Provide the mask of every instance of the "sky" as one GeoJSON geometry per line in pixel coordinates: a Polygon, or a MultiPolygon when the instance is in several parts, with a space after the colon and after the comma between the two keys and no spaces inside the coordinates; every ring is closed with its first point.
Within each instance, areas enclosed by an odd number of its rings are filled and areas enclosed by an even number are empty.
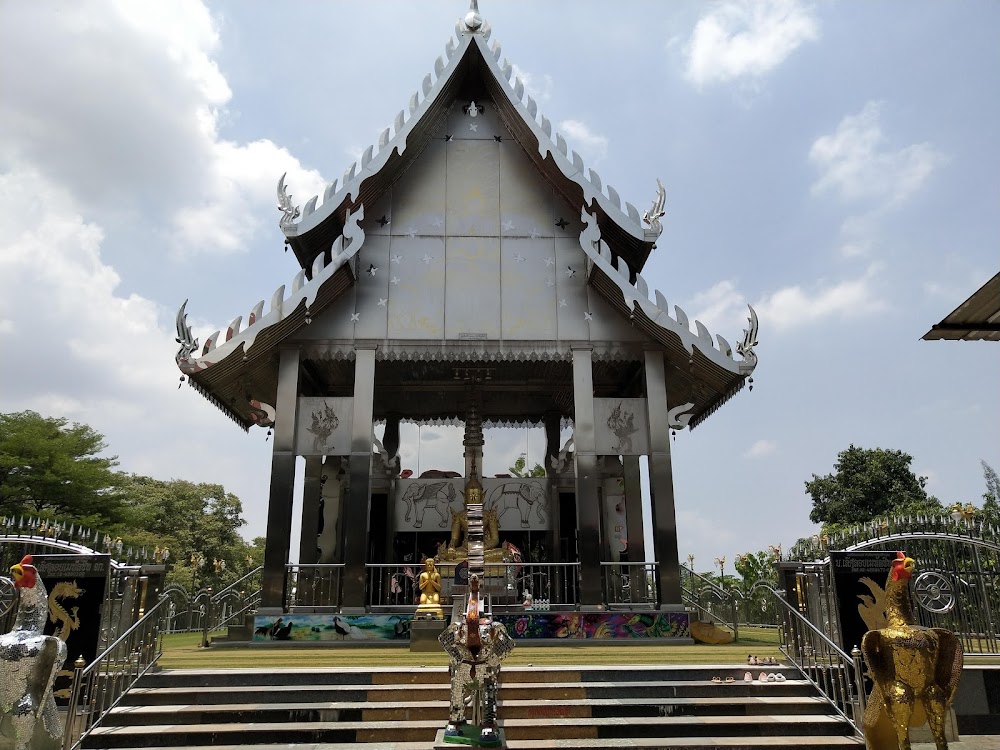
{"type": "MultiPolygon", "coordinates": [[[[481,10],[540,109],[603,180],[641,210],[652,200],[657,177],[667,186],[665,228],[642,274],[649,283],[730,341],[739,341],[749,302],[760,315],[758,363],[752,392],[743,391],[695,431],[681,431],[672,446],[680,553],[708,571],[716,558],[783,545],[814,532],[804,481],[831,471],[838,452],[852,445],[902,449],[942,502],[981,502],[981,458],[1000,468],[1000,347],[989,343],[919,341],[921,336],[1000,269],[1000,5],[989,2],[635,2],[482,0],[481,10]]],[[[129,473],[221,483],[244,501],[247,538],[265,534],[271,444],[258,427],[246,434],[187,386],[178,389],[173,318],[185,298],[194,332],[201,340],[293,277],[297,267],[279,232],[274,188],[282,172],[297,204],[318,193],[361,155],[418,88],[469,6],[461,0],[415,2],[105,1],[8,3],[0,3],[0,412],[30,409],[93,426],[129,473]]],[[[454,431],[424,426],[404,431],[403,464],[414,468],[449,468],[462,453],[454,431]]],[[[504,471],[521,451],[542,462],[541,431],[499,430],[487,434],[487,473],[504,471]]]]}

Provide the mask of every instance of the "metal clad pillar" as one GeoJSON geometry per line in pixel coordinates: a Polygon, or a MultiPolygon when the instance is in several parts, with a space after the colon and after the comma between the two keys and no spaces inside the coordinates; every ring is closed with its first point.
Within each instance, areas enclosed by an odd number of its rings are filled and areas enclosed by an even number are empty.
{"type": "Polygon", "coordinates": [[[628,561],[632,563],[645,561],[644,537],[639,456],[623,456],[623,472],[626,512],[626,523],[628,546],[628,561]]]}
{"type": "Polygon", "coordinates": [[[319,553],[318,546],[320,503],[322,486],[323,456],[310,456],[305,459],[305,472],[303,488],[303,496],[301,530],[299,552],[299,560],[301,564],[316,564],[319,560],[319,553]]]}
{"type": "Polygon", "coordinates": [[[550,498],[548,548],[551,561],[563,561],[564,552],[561,548],[560,507],[558,485],[558,474],[552,466],[553,459],[558,457],[561,448],[560,441],[560,433],[561,415],[557,412],[547,412],[544,417],[544,424],[547,445],[544,463],[547,475],[550,479],[550,498]]]}
{"type": "Polygon", "coordinates": [[[300,370],[300,352],[298,348],[287,348],[280,351],[278,379],[269,500],[261,600],[261,609],[269,608],[280,611],[284,607],[285,595],[285,567],[289,558],[295,467],[295,455],[294,448],[297,414],[297,405],[300,370]]]}
{"type": "Polygon", "coordinates": [[[578,548],[580,564],[580,605],[585,608],[595,608],[603,605],[600,529],[601,522],[598,490],[600,482],[596,452],[594,393],[592,363],[592,350],[588,348],[574,348],[573,354],[574,420],[577,519],[578,523],[578,548]]]}
{"type": "Polygon", "coordinates": [[[341,514],[344,532],[344,570],[342,602],[342,611],[364,611],[366,583],[366,561],[368,545],[368,528],[371,488],[372,440],[375,371],[375,345],[356,349],[351,452],[349,460],[349,486],[341,514]]]}
{"type": "Polygon", "coordinates": [[[667,418],[668,408],[665,375],[664,356],[662,351],[649,350],[645,352],[645,376],[650,440],[649,477],[653,531],[654,559],[659,563],[658,574],[658,599],[661,606],[680,605],[682,601],[681,594],[675,507],[670,448],[670,431],[667,418]]]}

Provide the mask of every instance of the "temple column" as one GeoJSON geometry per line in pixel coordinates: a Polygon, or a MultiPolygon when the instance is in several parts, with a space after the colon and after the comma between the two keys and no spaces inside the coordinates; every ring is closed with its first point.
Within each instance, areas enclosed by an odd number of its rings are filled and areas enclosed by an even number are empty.
{"type": "Polygon", "coordinates": [[[681,594],[675,507],[670,448],[670,430],[667,417],[668,409],[663,351],[649,350],[645,352],[645,379],[650,440],[649,477],[653,531],[654,559],[659,563],[657,576],[658,598],[661,608],[680,605],[682,601],[681,594]]]}
{"type": "Polygon", "coordinates": [[[552,466],[553,459],[557,458],[561,448],[560,441],[560,435],[561,415],[557,412],[547,412],[544,417],[544,424],[547,445],[544,463],[546,474],[550,480],[549,531],[548,538],[549,560],[553,562],[563,561],[563,552],[561,548],[560,509],[558,486],[558,474],[552,466]]]}
{"type": "Polygon", "coordinates": [[[628,545],[627,555],[629,563],[641,563],[645,561],[644,537],[641,489],[640,462],[640,456],[623,456],[623,472],[626,514],[626,525],[628,545]]]}
{"type": "Polygon", "coordinates": [[[348,468],[349,482],[342,510],[344,547],[343,558],[345,565],[342,586],[341,611],[363,612],[365,607],[367,545],[371,484],[373,409],[374,405],[375,345],[356,348],[351,449],[348,468]]]}
{"type": "Polygon", "coordinates": [[[305,565],[317,563],[319,558],[318,547],[320,504],[322,486],[323,456],[310,456],[305,459],[305,473],[303,487],[303,498],[299,553],[299,562],[305,565]]]}
{"type": "Polygon", "coordinates": [[[285,600],[285,566],[289,560],[295,468],[295,438],[300,370],[300,352],[298,348],[285,348],[280,351],[275,417],[270,488],[260,610],[282,611],[285,600]]]}
{"type": "Polygon", "coordinates": [[[600,608],[603,604],[603,591],[601,563],[599,483],[600,479],[597,465],[596,446],[594,394],[592,364],[592,348],[573,348],[574,426],[576,489],[576,502],[578,526],[578,549],[580,565],[580,604],[583,609],[600,608]]]}

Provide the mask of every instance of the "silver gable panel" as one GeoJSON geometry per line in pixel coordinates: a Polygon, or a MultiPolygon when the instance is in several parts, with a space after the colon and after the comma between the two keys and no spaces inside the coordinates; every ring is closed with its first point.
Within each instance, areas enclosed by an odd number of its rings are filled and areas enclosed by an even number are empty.
{"type": "Polygon", "coordinates": [[[500,284],[500,254],[499,239],[495,237],[452,237],[447,240],[446,290],[445,295],[445,332],[448,339],[485,339],[496,340],[500,338],[501,301],[500,284]]]}
{"type": "Polygon", "coordinates": [[[590,323],[586,320],[587,314],[593,314],[590,308],[587,280],[586,257],[581,248],[577,236],[569,238],[558,237],[554,240],[555,254],[554,274],[557,310],[558,338],[563,341],[590,341],[590,323]]]}
{"type": "Polygon", "coordinates": [[[645,341],[644,335],[634,327],[620,311],[614,308],[594,289],[590,287],[589,292],[592,319],[589,323],[591,341],[605,341],[609,342],[626,341],[645,341]]]}
{"type": "Polygon", "coordinates": [[[356,312],[357,319],[354,323],[354,336],[358,339],[381,339],[387,335],[387,319],[391,285],[389,281],[392,271],[390,267],[390,246],[401,239],[384,235],[375,235],[367,238],[357,257],[358,279],[355,286],[356,294],[356,312]]]}
{"type": "Polygon", "coordinates": [[[482,140],[493,142],[495,136],[499,136],[506,140],[510,138],[509,132],[500,122],[492,102],[488,100],[476,101],[477,108],[474,115],[469,100],[459,100],[454,103],[447,117],[447,125],[443,134],[451,135],[454,140],[482,140]]]}
{"type": "Polygon", "coordinates": [[[441,339],[444,333],[445,264],[445,241],[443,237],[425,237],[393,236],[391,245],[388,312],[388,334],[390,338],[413,339],[441,339]]]}
{"type": "Polygon", "coordinates": [[[503,238],[501,244],[502,330],[504,339],[515,340],[554,340],[557,334],[556,319],[557,302],[556,293],[554,239],[550,238],[503,238]]]}
{"type": "Polygon", "coordinates": [[[500,227],[499,214],[499,149],[502,144],[491,141],[454,141],[447,143],[447,183],[446,196],[447,218],[447,232],[449,236],[498,236],[500,227]]]}
{"type": "Polygon", "coordinates": [[[555,226],[556,219],[553,215],[553,194],[551,188],[541,178],[518,144],[512,141],[502,143],[499,151],[501,235],[505,237],[551,237],[560,230],[555,226]]]}
{"type": "Polygon", "coordinates": [[[445,231],[445,187],[446,181],[445,142],[441,139],[431,141],[394,187],[391,222],[388,226],[392,235],[443,235],[445,231]]]}

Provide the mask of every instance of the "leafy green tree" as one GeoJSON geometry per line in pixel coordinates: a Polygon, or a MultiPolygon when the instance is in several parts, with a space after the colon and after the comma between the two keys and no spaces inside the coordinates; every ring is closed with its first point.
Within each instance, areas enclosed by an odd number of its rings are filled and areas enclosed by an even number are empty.
{"type": "Polygon", "coordinates": [[[211,585],[217,588],[234,580],[256,565],[257,548],[242,539],[238,530],[246,524],[239,498],[218,484],[194,483],[184,480],[160,480],[144,476],[130,475],[126,479],[123,489],[124,510],[127,521],[115,531],[131,546],[169,548],[173,580],[185,585],[211,585]],[[247,562],[248,555],[253,559],[254,566],[247,562]],[[200,559],[205,560],[201,566],[196,563],[200,559]]]}
{"type": "Polygon", "coordinates": [[[526,470],[527,463],[526,454],[521,453],[515,462],[514,466],[509,467],[509,471],[516,477],[521,478],[546,477],[546,472],[542,464],[536,463],[530,470],[526,470]]]}
{"type": "Polygon", "coordinates": [[[16,413],[0,414],[0,513],[16,515],[38,514],[77,522],[87,526],[100,527],[120,520],[120,502],[117,492],[121,484],[121,475],[113,470],[117,463],[117,456],[101,456],[106,447],[103,436],[85,424],[70,423],[64,418],[43,417],[32,410],[16,413]]]}
{"type": "Polygon", "coordinates": [[[912,456],[901,451],[877,448],[866,449],[852,446],[839,453],[834,473],[822,477],[813,474],[813,480],[805,482],[806,492],[811,496],[813,505],[809,520],[828,527],[861,523],[877,517],[899,513],[942,512],[942,506],[937,499],[926,492],[926,477],[917,477],[910,468],[912,456]]]}

